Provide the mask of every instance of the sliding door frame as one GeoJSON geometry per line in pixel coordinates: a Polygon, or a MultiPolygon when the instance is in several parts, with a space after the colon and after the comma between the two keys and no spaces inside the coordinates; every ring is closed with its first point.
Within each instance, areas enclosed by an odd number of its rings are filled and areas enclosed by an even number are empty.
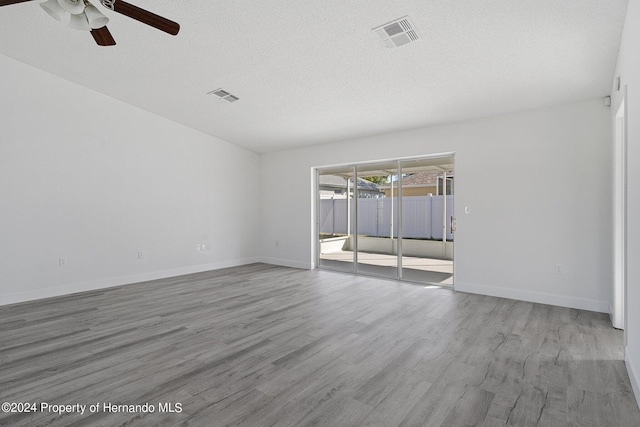
{"type": "MultiPolygon", "coordinates": [[[[455,165],[455,152],[447,152],[430,155],[415,156],[391,159],[360,162],[354,162],[330,165],[317,166],[312,168],[313,184],[314,195],[311,200],[314,205],[312,223],[312,229],[314,233],[314,243],[315,254],[311,254],[316,269],[326,269],[330,271],[347,272],[343,270],[334,270],[321,266],[320,261],[321,254],[320,229],[320,172],[339,168],[352,167],[353,187],[353,205],[348,215],[352,215],[348,224],[352,227],[347,229],[347,235],[353,234],[352,245],[353,253],[351,273],[356,275],[373,276],[358,270],[358,219],[358,166],[364,166],[385,163],[396,162],[396,167],[398,179],[397,194],[397,230],[396,255],[397,261],[396,280],[407,281],[403,279],[402,252],[403,231],[402,226],[402,161],[441,159],[452,158],[455,165]]],[[[443,203],[446,207],[446,191],[443,191],[443,203]]],[[[347,190],[347,204],[351,202],[349,190],[347,190]]],[[[446,240],[446,228],[442,233],[446,240]]],[[[393,197],[390,202],[393,206],[393,197]]]]}

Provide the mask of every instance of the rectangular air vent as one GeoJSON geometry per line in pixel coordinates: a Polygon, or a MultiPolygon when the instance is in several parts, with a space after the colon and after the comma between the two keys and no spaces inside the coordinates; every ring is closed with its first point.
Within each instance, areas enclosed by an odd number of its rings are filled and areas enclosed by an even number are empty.
{"type": "Polygon", "coordinates": [[[209,95],[214,95],[226,102],[231,103],[236,101],[240,99],[237,96],[233,95],[226,91],[220,88],[215,90],[214,90],[207,93],[209,95]]]}
{"type": "Polygon", "coordinates": [[[398,47],[409,43],[418,40],[419,36],[409,17],[405,16],[391,22],[375,28],[371,30],[379,36],[385,47],[390,48],[398,47]]]}

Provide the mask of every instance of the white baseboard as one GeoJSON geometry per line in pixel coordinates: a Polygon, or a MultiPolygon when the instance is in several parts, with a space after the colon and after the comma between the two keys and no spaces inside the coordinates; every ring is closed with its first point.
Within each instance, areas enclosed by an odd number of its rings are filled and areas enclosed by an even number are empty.
{"type": "Polygon", "coordinates": [[[313,264],[309,262],[310,263],[282,259],[266,257],[263,257],[258,261],[263,263],[275,265],[308,270],[313,268],[313,264]]]}
{"type": "Polygon", "coordinates": [[[617,325],[616,320],[614,317],[614,309],[613,302],[610,302],[609,305],[609,316],[612,326],[617,329],[624,329],[624,325],[622,324],[618,324],[617,325]]]}
{"type": "Polygon", "coordinates": [[[208,271],[260,262],[260,258],[248,258],[242,259],[190,266],[158,271],[112,278],[100,279],[86,282],[76,283],[50,288],[44,288],[22,292],[0,295],[0,306],[10,304],[24,302],[87,291],[90,291],[152,280],[161,279],[195,273],[208,271]]]}
{"type": "MultiPolygon", "coordinates": [[[[613,307],[613,303],[611,302],[609,302],[609,309],[608,314],[609,312],[610,316],[612,316],[614,312],[613,307]]],[[[613,323],[613,318],[612,321],[613,323]]]]}
{"type": "Polygon", "coordinates": [[[613,316],[614,311],[612,302],[610,302],[609,305],[609,312],[608,310],[610,320],[612,325],[614,328],[616,327],[615,322],[615,320],[613,316]]]}
{"type": "Polygon", "coordinates": [[[625,349],[625,363],[630,381],[633,389],[633,391],[639,408],[640,406],[640,370],[638,370],[639,366],[634,365],[634,359],[635,361],[639,360],[632,355],[630,351],[628,345],[625,349]]]}
{"type": "Polygon", "coordinates": [[[506,288],[484,285],[465,283],[456,281],[453,288],[457,291],[485,295],[551,305],[605,313],[609,313],[609,302],[600,301],[575,297],[570,297],[524,290],[506,288]]]}

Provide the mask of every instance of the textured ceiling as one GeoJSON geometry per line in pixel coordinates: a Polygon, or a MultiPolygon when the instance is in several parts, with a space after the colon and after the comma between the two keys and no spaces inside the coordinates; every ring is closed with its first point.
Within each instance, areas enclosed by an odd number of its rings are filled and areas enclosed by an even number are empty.
{"type": "Polygon", "coordinates": [[[118,14],[104,11],[112,19],[108,26],[118,45],[106,48],[96,46],[89,34],[72,30],[47,16],[35,1],[0,7],[0,53],[74,82],[256,152],[334,141],[595,98],[609,94],[626,8],[627,0],[348,0],[263,0],[128,0],[134,4],[181,23],[181,33],[175,38],[118,14]],[[409,14],[423,39],[396,49],[386,49],[370,29],[409,14]],[[205,93],[221,86],[241,99],[231,105],[205,93]]]}

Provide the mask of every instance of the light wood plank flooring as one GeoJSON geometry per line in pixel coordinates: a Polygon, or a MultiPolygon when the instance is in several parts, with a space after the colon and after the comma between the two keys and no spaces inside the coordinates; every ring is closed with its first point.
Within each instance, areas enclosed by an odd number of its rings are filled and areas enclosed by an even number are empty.
{"type": "Polygon", "coordinates": [[[123,425],[198,426],[517,426],[640,426],[640,414],[623,364],[622,333],[612,329],[607,315],[603,314],[455,292],[449,289],[428,287],[322,271],[307,271],[257,264],[0,307],[0,402],[46,402],[52,404],[155,404],[154,413],[113,413],[57,414],[38,412],[30,414],[0,413],[0,425],[111,426],[123,425]],[[160,413],[158,402],[181,403],[181,413],[160,413]]]}

